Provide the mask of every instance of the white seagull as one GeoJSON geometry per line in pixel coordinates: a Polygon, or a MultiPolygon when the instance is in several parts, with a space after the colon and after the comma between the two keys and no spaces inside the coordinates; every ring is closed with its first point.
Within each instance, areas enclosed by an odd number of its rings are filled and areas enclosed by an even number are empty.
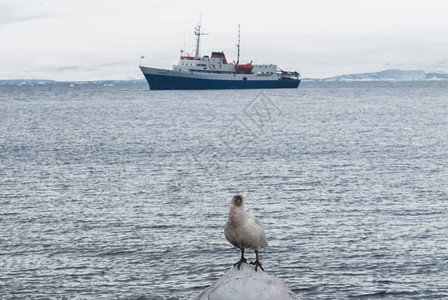
{"type": "Polygon", "coordinates": [[[237,248],[241,249],[241,259],[233,266],[237,265],[238,269],[243,262],[246,263],[247,261],[244,257],[244,248],[250,248],[255,251],[256,257],[256,261],[250,263],[255,265],[255,272],[258,266],[264,271],[258,259],[258,249],[261,248],[267,247],[268,245],[264,231],[258,219],[253,215],[245,211],[242,194],[235,194],[231,202],[229,215],[224,231],[227,241],[237,248]]]}

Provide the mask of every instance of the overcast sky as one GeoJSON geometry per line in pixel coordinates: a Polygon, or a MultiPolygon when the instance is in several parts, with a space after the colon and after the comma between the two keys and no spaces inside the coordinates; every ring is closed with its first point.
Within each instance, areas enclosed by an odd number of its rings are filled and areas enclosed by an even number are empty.
{"type": "Polygon", "coordinates": [[[204,56],[214,50],[225,52],[228,61],[236,60],[237,27],[241,23],[241,62],[274,63],[285,69],[300,72],[303,77],[326,77],[344,74],[377,71],[393,68],[448,72],[448,0],[377,0],[373,1],[359,0],[236,1],[232,0],[208,1],[164,1],[130,0],[125,1],[75,0],[0,0],[0,79],[24,78],[29,79],[80,80],[134,79],[143,78],[138,68],[141,54],[145,56],[143,64],[150,66],[170,69],[178,60],[180,49],[185,48],[186,52],[194,53],[194,28],[201,15],[203,31],[210,34],[201,38],[201,51],[204,56]]]}

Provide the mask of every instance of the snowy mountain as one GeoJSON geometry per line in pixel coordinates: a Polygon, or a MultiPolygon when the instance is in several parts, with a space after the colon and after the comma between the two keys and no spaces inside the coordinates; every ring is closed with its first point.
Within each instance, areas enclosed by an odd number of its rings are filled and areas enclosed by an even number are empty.
{"type": "Polygon", "coordinates": [[[448,74],[442,73],[427,73],[422,70],[402,70],[392,69],[378,72],[366,73],[350,74],[327,78],[321,79],[313,79],[313,81],[413,81],[436,80],[448,80],[448,74]]]}

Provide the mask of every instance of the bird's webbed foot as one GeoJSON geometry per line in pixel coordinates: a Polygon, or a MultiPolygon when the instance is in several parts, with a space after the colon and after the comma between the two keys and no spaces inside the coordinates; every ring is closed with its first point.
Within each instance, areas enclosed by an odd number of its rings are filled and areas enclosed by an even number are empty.
{"type": "Polygon", "coordinates": [[[255,262],[250,262],[250,264],[255,265],[255,271],[257,271],[257,268],[260,267],[262,271],[263,270],[264,272],[264,270],[261,264],[257,259],[255,262]]]}
{"type": "Polygon", "coordinates": [[[239,269],[241,264],[243,263],[247,263],[247,260],[245,258],[241,258],[238,262],[234,264],[235,267],[236,265],[239,271],[239,269]]]}

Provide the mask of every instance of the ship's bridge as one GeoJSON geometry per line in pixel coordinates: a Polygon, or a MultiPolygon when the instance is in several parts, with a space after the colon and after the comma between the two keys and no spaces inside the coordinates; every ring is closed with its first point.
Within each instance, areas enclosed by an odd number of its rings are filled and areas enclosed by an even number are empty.
{"type": "Polygon", "coordinates": [[[203,56],[199,58],[192,56],[181,56],[179,61],[177,65],[173,65],[173,71],[188,72],[214,73],[235,73],[235,68],[234,64],[228,64],[224,52],[212,52],[211,57],[207,56],[203,56]]]}

